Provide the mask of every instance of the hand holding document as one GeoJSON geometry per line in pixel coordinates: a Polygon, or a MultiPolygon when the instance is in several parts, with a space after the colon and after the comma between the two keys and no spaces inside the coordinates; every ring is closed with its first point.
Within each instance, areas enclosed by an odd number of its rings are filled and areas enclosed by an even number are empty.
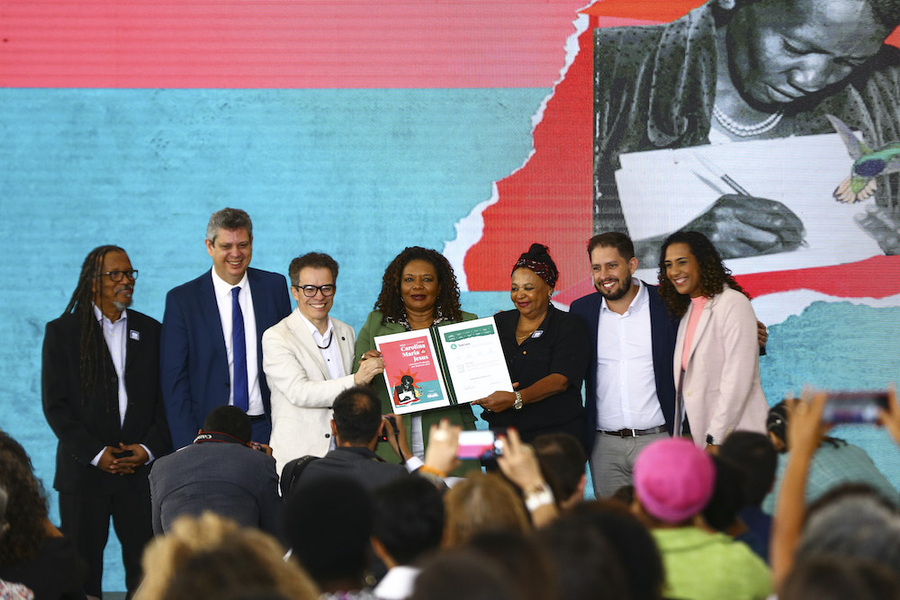
{"type": "Polygon", "coordinates": [[[405,414],[457,404],[469,403],[497,390],[513,391],[508,370],[493,317],[489,317],[455,324],[375,337],[376,347],[382,354],[385,364],[383,376],[397,414],[405,414]]]}

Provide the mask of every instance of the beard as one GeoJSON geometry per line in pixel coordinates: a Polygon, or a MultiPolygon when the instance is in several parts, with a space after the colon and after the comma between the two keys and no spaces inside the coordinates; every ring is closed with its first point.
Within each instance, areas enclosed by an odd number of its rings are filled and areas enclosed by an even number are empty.
{"type": "Polygon", "coordinates": [[[615,301],[624,297],[630,290],[632,286],[632,281],[630,276],[620,283],[622,284],[610,292],[605,291],[600,285],[595,285],[595,287],[602,296],[608,301],[615,301]]]}
{"type": "MultiPolygon", "coordinates": [[[[127,300],[114,300],[113,304],[118,311],[123,311],[132,305],[133,300],[130,296],[127,300]]],[[[116,295],[123,291],[129,291],[133,293],[133,286],[128,284],[117,287],[114,291],[116,295]]]]}

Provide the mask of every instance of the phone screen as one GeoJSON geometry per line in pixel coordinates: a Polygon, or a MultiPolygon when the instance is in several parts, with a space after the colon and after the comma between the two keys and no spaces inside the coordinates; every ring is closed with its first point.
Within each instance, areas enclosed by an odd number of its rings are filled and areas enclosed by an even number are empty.
{"type": "Polygon", "coordinates": [[[457,457],[461,459],[476,459],[487,458],[492,457],[496,438],[495,432],[490,430],[466,430],[460,432],[457,457]]]}
{"type": "Polygon", "coordinates": [[[823,412],[822,421],[828,423],[873,423],[878,421],[879,409],[887,409],[888,403],[888,391],[841,391],[829,393],[823,412]]]}

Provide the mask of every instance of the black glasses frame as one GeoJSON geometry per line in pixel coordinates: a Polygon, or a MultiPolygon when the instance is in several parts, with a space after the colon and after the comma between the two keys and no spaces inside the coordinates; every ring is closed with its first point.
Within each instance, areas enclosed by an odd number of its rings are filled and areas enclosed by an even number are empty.
{"type": "Polygon", "coordinates": [[[108,276],[111,281],[115,283],[121,282],[125,276],[132,281],[135,281],[138,277],[139,271],[137,270],[122,271],[110,271],[98,274],[98,277],[108,276]]]}
{"type": "Polygon", "coordinates": [[[320,290],[324,297],[328,297],[333,296],[336,291],[336,284],[327,284],[322,286],[306,285],[303,286],[297,285],[290,286],[302,291],[305,297],[314,297],[320,290]]]}

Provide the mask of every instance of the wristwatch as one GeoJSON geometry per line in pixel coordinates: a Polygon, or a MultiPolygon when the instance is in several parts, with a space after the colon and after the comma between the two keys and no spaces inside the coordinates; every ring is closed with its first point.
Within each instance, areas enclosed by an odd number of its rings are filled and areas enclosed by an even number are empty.
{"type": "Polygon", "coordinates": [[[519,391],[515,391],[514,393],[516,397],[513,407],[516,411],[522,409],[523,405],[523,400],[520,392],[519,391]]]}

